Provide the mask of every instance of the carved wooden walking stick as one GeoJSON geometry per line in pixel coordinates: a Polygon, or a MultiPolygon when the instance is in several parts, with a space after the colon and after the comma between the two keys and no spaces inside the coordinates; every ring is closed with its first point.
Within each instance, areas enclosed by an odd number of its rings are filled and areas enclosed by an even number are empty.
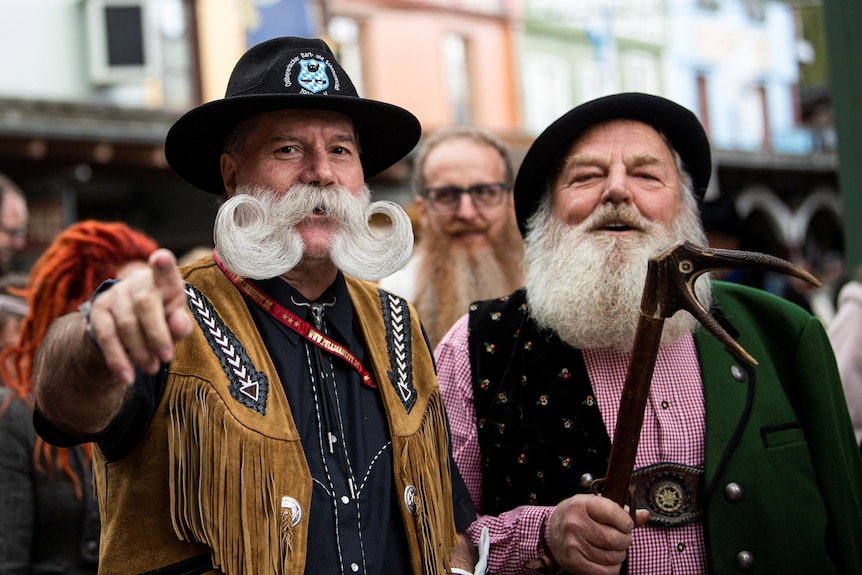
{"type": "MultiPolygon", "coordinates": [[[[681,241],[650,257],[641,305],[641,314],[636,332],[632,354],[622,394],[606,477],[595,481],[592,489],[622,506],[626,504],[650,386],[662,332],[664,321],[680,310],[688,311],[712,334],[729,348],[754,366],[758,363],[719,324],[696,298],[694,288],[695,280],[701,275],[711,270],[731,268],[759,268],[789,274],[819,287],[820,282],[809,273],[785,260],[761,253],[705,248],[681,241]]],[[[634,515],[634,501],[630,508],[634,515]]]]}

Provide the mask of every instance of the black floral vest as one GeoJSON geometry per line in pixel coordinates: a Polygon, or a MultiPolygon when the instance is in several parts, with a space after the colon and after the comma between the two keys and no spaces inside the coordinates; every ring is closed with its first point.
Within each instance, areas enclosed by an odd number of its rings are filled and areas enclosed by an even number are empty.
{"type": "Polygon", "coordinates": [[[610,451],[610,443],[580,351],[569,346],[550,333],[541,331],[527,312],[525,291],[521,289],[506,297],[473,304],[470,309],[470,351],[476,414],[483,469],[483,513],[495,515],[522,505],[554,505],[573,494],[589,492],[589,484],[582,478],[586,473],[597,479],[604,476],[610,451]]]}

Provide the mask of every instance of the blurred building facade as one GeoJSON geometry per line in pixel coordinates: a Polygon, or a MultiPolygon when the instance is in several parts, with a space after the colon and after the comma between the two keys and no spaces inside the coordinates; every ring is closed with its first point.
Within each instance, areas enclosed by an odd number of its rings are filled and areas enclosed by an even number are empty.
{"type": "MultiPolygon", "coordinates": [[[[32,203],[31,250],[38,251],[61,226],[86,217],[119,218],[148,231],[163,244],[180,252],[209,242],[215,199],[180,182],[164,163],[163,138],[174,119],[195,104],[221,97],[233,64],[248,46],[278,35],[322,35],[338,53],[362,95],[398,104],[417,114],[426,132],[448,125],[474,123],[496,130],[513,148],[516,162],[542,128],[568,109],[593,97],[620,91],[641,91],[667,96],[698,113],[713,142],[716,167],[709,198],[731,202],[758,238],[761,250],[808,262],[816,272],[843,250],[836,156],[820,100],[799,95],[800,68],[807,60],[796,11],[784,2],[765,0],[28,0],[0,0],[0,50],[0,170],[22,183],[32,203]]],[[[378,197],[410,202],[409,158],[371,182],[378,197]]]]}

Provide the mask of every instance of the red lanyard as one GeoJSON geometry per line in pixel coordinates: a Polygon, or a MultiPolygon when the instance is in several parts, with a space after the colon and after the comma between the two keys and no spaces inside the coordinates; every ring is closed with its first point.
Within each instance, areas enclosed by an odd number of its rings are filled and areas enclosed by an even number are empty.
{"type": "Polygon", "coordinates": [[[244,278],[226,269],[215,252],[213,254],[216,263],[237,288],[249,297],[252,301],[278,321],[322,349],[344,360],[360,374],[363,384],[374,389],[377,387],[368,371],[364,368],[360,361],[344,346],[334,341],[299,317],[267,296],[244,278]]]}

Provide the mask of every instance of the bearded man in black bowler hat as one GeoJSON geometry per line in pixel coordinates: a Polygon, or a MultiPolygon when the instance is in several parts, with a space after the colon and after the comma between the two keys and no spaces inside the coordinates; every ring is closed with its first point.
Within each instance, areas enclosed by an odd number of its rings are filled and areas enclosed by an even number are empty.
{"type": "Polygon", "coordinates": [[[634,518],[611,499],[592,494],[593,481],[605,477],[623,386],[632,354],[649,256],[681,239],[706,246],[698,209],[711,174],[710,147],[702,125],[690,111],[666,99],[643,94],[619,94],[587,102],[554,121],[530,146],[515,181],[514,196],[518,224],[525,239],[525,288],[499,300],[476,302],[436,348],[438,376],[452,429],[453,454],[481,517],[467,530],[475,541],[484,527],[490,535],[489,572],[611,574],[642,575],[760,573],[862,573],[862,468],[831,348],[820,321],[792,303],[748,287],[699,278],[695,288],[699,300],[759,363],[749,366],[683,311],[665,321],[636,457],[629,502],[638,509],[634,518]]]}
{"type": "Polygon", "coordinates": [[[124,280],[102,286],[84,308],[57,321],[46,338],[35,367],[36,427],[45,439],[59,445],[94,441],[94,471],[102,523],[100,573],[222,573],[226,574],[443,573],[455,568],[473,569],[472,553],[457,536],[476,517],[450,456],[446,420],[430,354],[418,318],[409,303],[363,280],[385,276],[404,264],[413,242],[409,219],[394,203],[372,202],[365,181],[404,157],[420,139],[419,121],[404,109],[360,97],[324,41],[281,37],[252,47],[237,63],[223,99],[201,105],[182,116],[169,131],[165,147],[169,164],[183,179],[207,192],[227,195],[215,220],[215,253],[179,270],[174,255],[162,249],[154,254],[147,268],[124,280]],[[383,212],[392,221],[391,234],[382,238],[368,229],[369,216],[383,212]]]}

